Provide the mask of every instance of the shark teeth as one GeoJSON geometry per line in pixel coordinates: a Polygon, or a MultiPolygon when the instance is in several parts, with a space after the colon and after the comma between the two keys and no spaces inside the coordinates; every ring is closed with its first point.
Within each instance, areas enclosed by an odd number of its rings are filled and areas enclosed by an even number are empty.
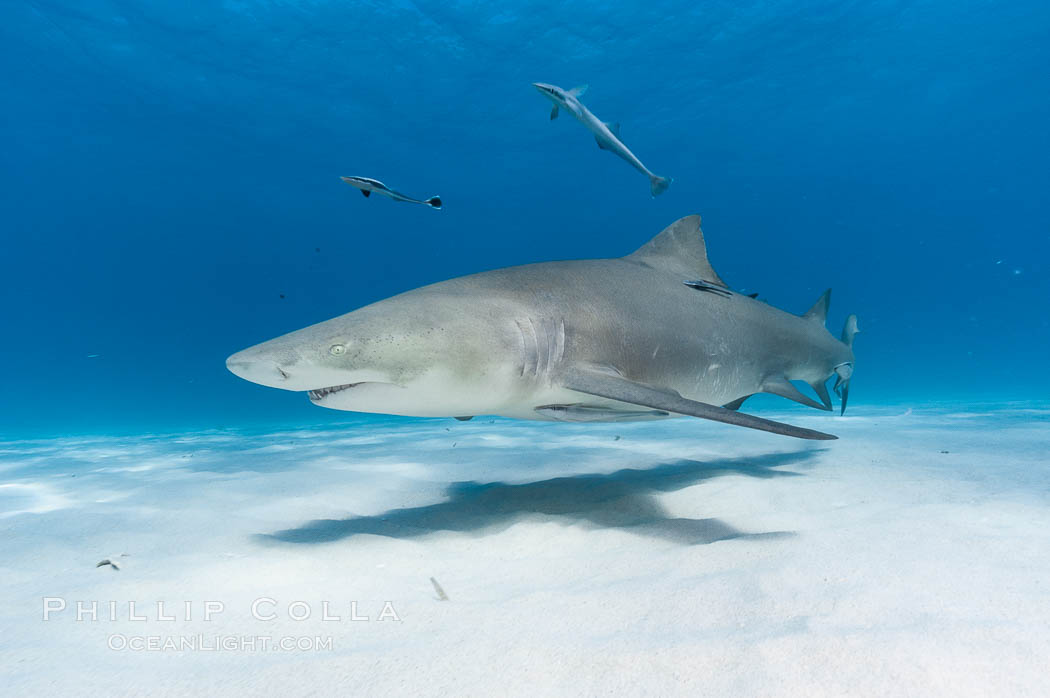
{"type": "Polygon", "coordinates": [[[361,384],[360,382],[328,387],[309,391],[308,394],[310,399],[314,401],[320,400],[326,396],[334,393],[349,389],[361,384]]]}

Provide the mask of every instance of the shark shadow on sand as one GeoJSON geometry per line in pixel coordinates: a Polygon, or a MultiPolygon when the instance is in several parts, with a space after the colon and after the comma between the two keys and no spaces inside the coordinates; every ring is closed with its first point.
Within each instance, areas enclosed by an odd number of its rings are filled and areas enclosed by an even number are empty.
{"type": "Polygon", "coordinates": [[[801,451],[705,462],[682,460],[645,469],[624,469],[608,474],[583,474],[521,484],[465,482],[452,483],[446,492],[448,500],[431,505],[391,510],[374,516],[314,520],[299,527],[256,536],[260,542],[316,544],[367,534],[406,539],[446,530],[483,535],[499,532],[522,520],[555,517],[567,524],[581,524],[593,528],[614,528],[686,545],[706,544],[727,539],[790,536],[790,532],[746,533],[716,518],[698,519],[671,517],[655,495],[675,491],[721,476],[732,475],[765,478],[801,476],[799,472],[776,469],[783,466],[800,465],[812,460],[821,450],[801,451]]]}

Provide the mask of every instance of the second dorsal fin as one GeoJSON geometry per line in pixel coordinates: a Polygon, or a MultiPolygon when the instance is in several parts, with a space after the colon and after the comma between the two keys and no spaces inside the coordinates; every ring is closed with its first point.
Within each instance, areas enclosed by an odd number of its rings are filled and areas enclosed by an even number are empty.
{"type": "Polygon", "coordinates": [[[825,325],[830,304],[831,290],[830,288],[823,293],[809,310],[801,316],[805,319],[820,322],[821,325],[825,325]]]}

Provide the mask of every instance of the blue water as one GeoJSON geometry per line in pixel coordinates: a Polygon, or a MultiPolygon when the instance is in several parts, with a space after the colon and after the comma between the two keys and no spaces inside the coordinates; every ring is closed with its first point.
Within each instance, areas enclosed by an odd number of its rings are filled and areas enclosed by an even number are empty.
{"type": "Polygon", "coordinates": [[[851,405],[1039,398],[1050,386],[1043,364],[1050,339],[1050,234],[1050,4],[1035,1],[534,3],[383,2],[132,2],[128,0],[12,0],[0,6],[0,162],[0,366],[3,372],[0,430],[4,435],[109,433],[346,420],[350,415],[313,408],[303,396],[256,386],[229,375],[222,362],[233,351],[420,285],[475,271],[551,259],[628,254],[677,217],[701,212],[714,266],[728,282],[790,311],[804,312],[826,286],[834,287],[831,326],[836,333],[848,311],[861,317],[851,405]],[[548,120],[549,105],[529,84],[591,85],[583,100],[601,119],[622,122],[622,138],[654,172],[675,178],[668,193],[651,200],[645,178],[606,152],[572,119],[548,120]],[[361,196],[338,180],[339,175],[370,175],[415,196],[442,195],[444,212],[361,196]]]}

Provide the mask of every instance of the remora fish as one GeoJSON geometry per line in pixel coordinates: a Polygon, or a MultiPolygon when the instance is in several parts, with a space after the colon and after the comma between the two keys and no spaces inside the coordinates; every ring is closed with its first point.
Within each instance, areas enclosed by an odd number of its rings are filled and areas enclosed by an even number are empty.
{"type": "Polygon", "coordinates": [[[649,171],[635,155],[619,140],[620,123],[606,123],[601,121],[577,99],[588,89],[585,85],[568,90],[552,85],[541,83],[532,83],[538,91],[552,101],[554,105],[550,114],[551,121],[559,116],[559,109],[566,109],[589,130],[593,133],[599,148],[610,151],[626,161],[649,178],[653,198],[666,190],[672,182],[672,178],[658,176],[649,171]]]}
{"type": "Polygon", "coordinates": [[[728,289],[709,264],[698,215],[677,221],[631,255],[621,258],[550,262],[493,270],[421,287],[241,351],[227,359],[227,367],[238,376],[261,385],[306,392],[315,404],[335,409],[428,417],[490,414],[516,418],[567,421],[624,421],[688,415],[806,439],[832,439],[831,435],[736,412],[748,395],[770,392],[819,409],[832,409],[825,381],[834,374],[844,410],[854,363],[855,316],[847,319],[841,342],[824,329],[830,293],[825,293],[807,313],[797,317],[728,289]],[[808,381],[820,399],[819,403],[797,391],[791,380],[808,381]]]}
{"type": "Polygon", "coordinates": [[[424,200],[414,199],[391,189],[381,182],[370,178],[353,176],[349,177],[341,176],[343,181],[359,189],[366,198],[374,192],[398,201],[410,203],[423,204],[439,210],[442,208],[442,201],[437,195],[424,200]]]}

